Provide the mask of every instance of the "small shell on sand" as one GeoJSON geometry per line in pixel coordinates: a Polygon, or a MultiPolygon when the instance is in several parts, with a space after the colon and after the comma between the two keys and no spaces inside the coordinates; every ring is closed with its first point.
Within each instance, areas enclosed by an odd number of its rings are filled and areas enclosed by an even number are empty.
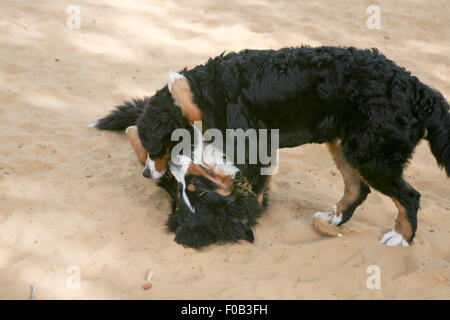
{"type": "Polygon", "coordinates": [[[147,152],[140,141],[137,129],[137,126],[130,126],[125,131],[129,141],[138,159],[142,164],[146,163],[147,156],[147,152]]]}
{"type": "Polygon", "coordinates": [[[143,287],[144,290],[148,290],[152,288],[152,283],[146,283],[143,287]]]}
{"type": "Polygon", "coordinates": [[[338,226],[329,224],[330,223],[326,220],[320,217],[313,217],[313,226],[316,231],[324,235],[331,236],[338,236],[342,237],[341,233],[339,232],[342,232],[338,226]]]}

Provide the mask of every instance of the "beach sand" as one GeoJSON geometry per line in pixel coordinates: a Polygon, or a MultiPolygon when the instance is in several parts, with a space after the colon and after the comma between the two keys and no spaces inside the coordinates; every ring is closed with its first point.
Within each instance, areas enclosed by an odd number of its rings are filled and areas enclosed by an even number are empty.
{"type": "Polygon", "coordinates": [[[254,231],[255,242],[211,246],[199,251],[182,247],[174,242],[174,236],[166,232],[165,223],[170,209],[168,195],[142,176],[142,169],[123,133],[102,132],[87,126],[127,99],[152,94],[166,83],[167,72],[197,65],[222,52],[247,48],[272,49],[303,44],[354,46],[362,48],[374,47],[450,98],[450,75],[449,4],[447,0],[423,1],[213,1],[110,1],[89,1],[4,1],[0,3],[0,211],[0,299],[29,299],[33,285],[35,299],[395,299],[450,299],[450,184],[443,171],[439,170],[425,140],[418,147],[404,177],[422,194],[417,236],[411,248],[388,247],[378,242],[383,234],[392,228],[397,210],[390,199],[374,190],[344,229],[342,238],[319,235],[312,227],[312,214],[327,210],[343,195],[342,179],[324,145],[308,145],[280,151],[280,171],[273,177],[269,208],[254,231]],[[379,5],[381,12],[381,29],[369,30],[366,25],[368,5],[379,5]],[[70,29],[66,24],[70,15],[65,11],[73,3],[81,9],[81,29],[70,29]],[[372,265],[380,267],[381,289],[369,289],[367,283],[372,265]],[[153,272],[152,289],[142,290],[149,270],[153,272]]]}

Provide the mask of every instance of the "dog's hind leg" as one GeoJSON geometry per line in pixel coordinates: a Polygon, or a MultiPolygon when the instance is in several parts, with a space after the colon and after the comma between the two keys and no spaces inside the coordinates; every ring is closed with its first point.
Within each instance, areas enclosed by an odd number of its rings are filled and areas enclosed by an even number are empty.
{"type": "Polygon", "coordinates": [[[328,144],[329,150],[337,167],[342,175],[344,182],[344,194],[340,200],[333,206],[330,212],[324,212],[326,213],[319,212],[315,214],[315,217],[319,217],[327,220],[330,224],[339,225],[348,221],[352,216],[355,210],[366,198],[370,191],[370,189],[366,183],[362,180],[358,171],[352,167],[350,165],[345,158],[341,148],[341,143],[339,138],[332,143],[328,144]]]}
{"type": "Polygon", "coordinates": [[[420,198],[420,193],[417,191],[402,178],[403,166],[403,161],[394,162],[391,158],[378,155],[374,155],[371,160],[358,166],[358,170],[363,178],[369,185],[392,199],[398,210],[396,221],[394,228],[383,236],[380,242],[390,246],[398,246],[396,245],[408,246],[414,238],[417,227],[417,212],[419,208],[420,198]]]}
{"type": "Polygon", "coordinates": [[[377,174],[369,176],[363,173],[363,176],[371,186],[391,198],[398,210],[398,214],[396,219],[394,228],[383,236],[380,242],[390,246],[395,246],[400,245],[404,246],[409,246],[413,239],[417,228],[417,212],[419,208],[420,193],[407,183],[401,177],[397,178],[383,174],[377,174]]]}

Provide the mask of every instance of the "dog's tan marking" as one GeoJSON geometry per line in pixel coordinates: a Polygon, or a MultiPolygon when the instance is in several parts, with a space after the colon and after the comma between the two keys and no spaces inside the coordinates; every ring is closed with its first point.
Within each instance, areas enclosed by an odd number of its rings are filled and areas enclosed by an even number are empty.
{"type": "Polygon", "coordinates": [[[221,186],[226,190],[230,190],[232,185],[232,182],[231,175],[222,174],[215,172],[211,169],[210,170],[215,178],[215,181],[219,181],[219,185],[221,186]]]}
{"type": "Polygon", "coordinates": [[[261,205],[263,204],[264,197],[264,193],[262,193],[258,195],[257,200],[258,204],[261,205]]]}
{"type": "MultiPolygon", "coordinates": [[[[138,159],[142,164],[146,164],[147,156],[148,154],[141,142],[138,133],[137,126],[131,126],[126,129],[126,134],[131,145],[138,159]]],[[[156,171],[160,172],[166,168],[169,158],[168,154],[161,157],[161,158],[153,160],[156,171]]]]}
{"type": "Polygon", "coordinates": [[[189,184],[187,187],[188,190],[191,191],[195,191],[196,189],[194,185],[193,184],[189,184]]]}
{"type": "Polygon", "coordinates": [[[394,226],[395,231],[402,235],[404,239],[408,241],[411,239],[412,233],[412,228],[410,223],[407,218],[407,214],[406,210],[396,199],[392,198],[391,198],[398,210],[398,215],[397,215],[395,227],[394,226]]]}
{"type": "Polygon", "coordinates": [[[348,163],[344,157],[342,153],[341,146],[339,140],[335,140],[332,144],[328,144],[329,150],[337,167],[341,174],[343,178],[345,187],[344,190],[344,194],[340,200],[336,204],[337,208],[336,213],[340,215],[358,198],[360,192],[360,188],[361,178],[357,170],[353,169],[348,163]]]}
{"type": "Polygon", "coordinates": [[[257,198],[257,202],[261,205],[262,205],[264,196],[262,192],[261,194],[259,194],[257,198]]]}
{"type": "Polygon", "coordinates": [[[257,198],[257,202],[261,205],[263,205],[264,197],[265,192],[269,190],[270,188],[271,181],[272,179],[272,175],[269,175],[266,181],[266,184],[264,189],[261,194],[259,194],[257,198]]]}
{"type": "Polygon", "coordinates": [[[215,192],[220,195],[225,196],[227,196],[231,194],[231,191],[228,191],[221,188],[217,189],[216,188],[215,192]]]}
{"type": "Polygon", "coordinates": [[[142,164],[146,163],[147,156],[147,152],[143,146],[139,138],[138,131],[136,126],[131,126],[126,129],[126,134],[131,145],[138,159],[142,164]]]}
{"type": "Polygon", "coordinates": [[[272,180],[272,175],[269,175],[267,179],[266,186],[266,188],[264,189],[268,190],[270,189],[270,185],[272,180]]]}
{"type": "Polygon", "coordinates": [[[206,178],[214,183],[220,187],[215,191],[215,192],[223,196],[228,196],[231,192],[231,184],[232,186],[231,176],[222,175],[212,172],[213,176],[209,175],[205,170],[198,165],[193,162],[191,162],[186,172],[186,176],[189,175],[200,175],[206,178]]]}
{"type": "Polygon", "coordinates": [[[169,160],[169,156],[167,155],[165,155],[158,159],[154,159],[155,167],[156,171],[160,172],[166,168],[168,160],[169,160]]]}
{"type": "Polygon", "coordinates": [[[194,103],[193,98],[193,94],[190,88],[188,80],[185,78],[179,78],[175,79],[171,86],[171,93],[176,105],[180,107],[183,113],[191,122],[198,121],[202,121],[202,115],[200,110],[198,106],[194,103]]]}

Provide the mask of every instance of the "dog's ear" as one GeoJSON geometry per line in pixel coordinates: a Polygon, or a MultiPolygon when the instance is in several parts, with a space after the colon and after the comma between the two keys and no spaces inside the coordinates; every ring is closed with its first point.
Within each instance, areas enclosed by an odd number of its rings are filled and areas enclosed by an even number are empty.
{"type": "Polygon", "coordinates": [[[246,236],[245,240],[246,240],[251,243],[255,242],[254,241],[254,236],[253,232],[250,228],[246,227],[246,236]]]}
{"type": "Polygon", "coordinates": [[[197,220],[196,224],[186,223],[179,225],[175,232],[175,240],[176,242],[185,246],[198,249],[211,244],[219,242],[236,242],[240,240],[245,240],[251,243],[254,243],[254,235],[252,230],[245,224],[234,218],[229,217],[220,220],[222,221],[218,224],[211,221],[202,221],[200,224],[197,220]]]}
{"type": "Polygon", "coordinates": [[[175,233],[175,241],[180,244],[188,247],[198,249],[216,242],[219,240],[214,234],[210,233],[207,227],[201,225],[193,226],[189,226],[183,225],[178,227],[175,233]]]}
{"type": "Polygon", "coordinates": [[[193,98],[193,94],[190,87],[189,82],[187,78],[181,74],[170,71],[168,77],[168,87],[173,99],[175,103],[180,108],[182,112],[188,120],[192,123],[195,121],[202,121],[202,116],[201,112],[199,108],[194,102],[193,98]]]}
{"type": "Polygon", "coordinates": [[[249,242],[252,243],[254,242],[254,236],[253,232],[248,226],[241,222],[235,219],[233,219],[232,228],[230,231],[228,236],[229,236],[231,241],[236,241],[241,239],[249,242]]]}

